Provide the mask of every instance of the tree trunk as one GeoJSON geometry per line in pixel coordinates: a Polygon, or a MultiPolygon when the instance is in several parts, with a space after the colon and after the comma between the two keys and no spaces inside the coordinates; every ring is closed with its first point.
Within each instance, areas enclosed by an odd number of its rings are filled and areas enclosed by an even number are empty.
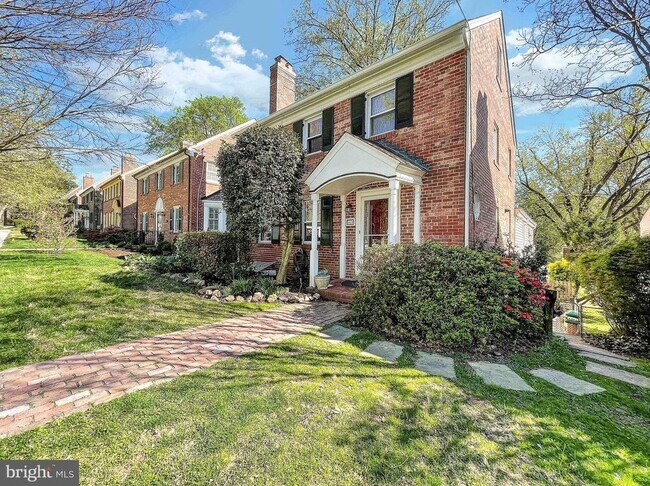
{"type": "Polygon", "coordinates": [[[282,256],[279,269],[276,278],[276,283],[281,284],[285,284],[289,266],[294,238],[295,228],[293,225],[288,225],[284,227],[284,238],[282,252],[282,256]]]}

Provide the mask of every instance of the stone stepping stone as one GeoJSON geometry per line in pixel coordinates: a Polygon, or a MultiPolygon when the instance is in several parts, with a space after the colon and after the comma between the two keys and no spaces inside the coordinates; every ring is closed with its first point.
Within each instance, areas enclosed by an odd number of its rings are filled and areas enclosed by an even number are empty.
{"type": "Polygon", "coordinates": [[[535,390],[529,385],[517,374],[505,365],[480,361],[478,362],[470,362],[468,363],[477,374],[488,384],[511,390],[535,392],[535,390]]]}
{"type": "Polygon", "coordinates": [[[535,376],[545,380],[556,386],[576,395],[585,395],[603,392],[606,390],[593,384],[557,370],[540,368],[540,369],[531,370],[530,373],[535,376]]]}
{"type": "Polygon", "coordinates": [[[599,374],[604,376],[622,381],[634,385],[645,388],[650,388],[650,378],[644,376],[597,363],[588,362],[586,365],[586,370],[590,372],[599,374]]]}
{"type": "Polygon", "coordinates": [[[417,369],[431,375],[440,376],[450,379],[456,379],[456,376],[454,366],[454,362],[452,358],[443,356],[433,353],[429,353],[418,351],[416,360],[414,366],[417,369]]]}
{"type": "Polygon", "coordinates": [[[344,341],[353,336],[359,333],[356,331],[340,325],[334,325],[322,331],[322,332],[328,340],[335,342],[339,342],[344,341]]]}
{"type": "Polygon", "coordinates": [[[578,354],[583,357],[593,360],[600,361],[606,363],[632,368],[637,366],[637,364],[628,360],[620,358],[588,352],[579,352],[578,354]]]}
{"type": "Polygon", "coordinates": [[[368,346],[360,355],[366,357],[370,357],[379,358],[390,362],[394,362],[402,355],[403,347],[388,341],[375,341],[368,346]]]}

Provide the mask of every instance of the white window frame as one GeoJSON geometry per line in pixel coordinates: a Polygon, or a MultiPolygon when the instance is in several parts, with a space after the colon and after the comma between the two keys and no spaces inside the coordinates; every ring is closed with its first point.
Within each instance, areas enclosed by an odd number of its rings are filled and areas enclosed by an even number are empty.
{"type": "Polygon", "coordinates": [[[156,174],[156,189],[159,190],[163,189],[164,185],[164,170],[159,170],[156,174]]]}
{"type": "MultiPolygon", "coordinates": [[[[309,201],[303,201],[302,209],[301,232],[301,238],[303,244],[311,245],[311,235],[307,238],[307,225],[311,226],[312,222],[310,216],[308,219],[307,215],[308,207],[311,207],[312,203],[310,199],[309,201]]],[[[317,238],[318,244],[320,244],[321,236],[321,203],[320,198],[317,205],[317,238]]]]}
{"type": "Polygon", "coordinates": [[[204,231],[208,231],[225,232],[227,223],[227,216],[223,206],[223,202],[219,201],[204,201],[204,231]],[[209,229],[209,225],[210,221],[209,215],[210,209],[216,209],[220,211],[217,218],[217,229],[213,230],[209,229]]]}
{"type": "Polygon", "coordinates": [[[308,117],[304,119],[303,124],[303,147],[307,155],[315,154],[322,152],[323,149],[312,152],[308,152],[309,146],[309,140],[324,136],[322,135],[323,128],[322,121],[322,113],[319,114],[308,117]],[[311,123],[318,120],[321,119],[321,130],[320,134],[315,136],[309,137],[309,123],[311,123]]]}
{"type": "Polygon", "coordinates": [[[181,233],[182,221],[181,206],[174,206],[172,209],[172,215],[173,219],[172,230],[173,233],[181,233]]]}
{"type": "Polygon", "coordinates": [[[269,228],[262,232],[258,237],[258,243],[263,244],[272,244],[272,227],[269,227],[269,228]],[[264,238],[264,237],[267,232],[268,234],[268,239],[264,238]]]}
{"type": "Polygon", "coordinates": [[[172,176],[171,181],[173,185],[175,184],[179,184],[180,182],[180,171],[181,163],[179,162],[172,165],[172,176]]]}
{"type": "Polygon", "coordinates": [[[218,170],[216,162],[212,162],[208,161],[206,164],[206,182],[209,183],[216,184],[220,183],[220,179],[218,170]],[[214,167],[211,171],[210,167],[214,167]]]}
{"type": "Polygon", "coordinates": [[[366,93],[365,112],[365,116],[366,138],[369,138],[381,135],[395,130],[394,124],[390,130],[383,132],[372,134],[372,119],[390,112],[395,112],[396,106],[395,106],[390,110],[386,110],[371,116],[371,102],[373,98],[386,93],[392,90],[393,92],[396,88],[396,83],[394,79],[393,81],[376,88],[366,93]]]}
{"type": "Polygon", "coordinates": [[[147,232],[148,230],[148,214],[147,212],[143,212],[141,215],[141,231],[147,232]]]}

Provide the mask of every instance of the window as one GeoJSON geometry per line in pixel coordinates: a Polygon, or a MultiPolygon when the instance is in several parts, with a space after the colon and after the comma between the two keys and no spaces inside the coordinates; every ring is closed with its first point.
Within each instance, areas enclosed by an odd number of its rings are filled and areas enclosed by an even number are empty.
{"type": "Polygon", "coordinates": [[[183,162],[179,162],[179,163],[173,165],[172,168],[172,184],[177,184],[182,182],[183,173],[183,162]]]}
{"type": "Polygon", "coordinates": [[[369,134],[372,136],[388,132],[395,129],[395,87],[375,95],[371,95],[369,99],[369,134]]]}
{"type": "Polygon", "coordinates": [[[146,178],[142,180],[141,185],[142,185],[141,190],[142,188],[141,192],[143,195],[148,194],[149,190],[149,177],[146,177],[146,178]]]}
{"type": "Polygon", "coordinates": [[[272,228],[268,228],[262,232],[259,237],[259,243],[266,243],[270,244],[272,240],[272,228]]]}
{"type": "Polygon", "coordinates": [[[320,117],[310,120],[305,123],[306,137],[306,150],[308,154],[318,152],[322,150],[323,143],[322,140],[322,116],[318,116],[320,117]]]}
{"type": "Polygon", "coordinates": [[[164,185],[164,170],[162,170],[157,172],[156,177],[156,186],[157,190],[159,190],[163,189],[164,185]]]}
{"type": "Polygon", "coordinates": [[[143,212],[141,216],[141,231],[145,231],[144,232],[148,231],[148,214],[147,212],[143,212]]]}
{"type": "Polygon", "coordinates": [[[175,233],[181,232],[182,228],[182,207],[176,206],[171,209],[170,220],[170,230],[175,233]]]}
{"type": "Polygon", "coordinates": [[[207,206],[205,209],[205,230],[209,231],[226,232],[226,216],[223,207],[222,203],[211,203],[215,205],[207,206]]]}
{"type": "Polygon", "coordinates": [[[498,168],[499,164],[499,129],[497,124],[495,123],[493,128],[492,141],[492,149],[493,161],[498,168]]]}
{"type": "Polygon", "coordinates": [[[206,182],[215,184],[219,183],[219,176],[217,167],[216,163],[208,162],[207,161],[206,168],[206,182]]]}
{"type": "MultiPolygon", "coordinates": [[[[321,197],[318,205],[317,224],[317,234],[318,244],[323,245],[333,245],[333,199],[331,196],[321,197]]],[[[303,203],[303,232],[302,230],[303,243],[310,244],[312,236],[312,204],[310,200],[303,203]]]]}
{"type": "Polygon", "coordinates": [[[498,45],[497,46],[497,60],[496,67],[497,71],[496,73],[496,77],[499,87],[501,87],[502,82],[503,60],[503,52],[500,44],[498,45]]]}
{"type": "Polygon", "coordinates": [[[513,173],[513,155],[512,150],[510,147],[508,150],[508,173],[509,177],[512,177],[513,173]]]}

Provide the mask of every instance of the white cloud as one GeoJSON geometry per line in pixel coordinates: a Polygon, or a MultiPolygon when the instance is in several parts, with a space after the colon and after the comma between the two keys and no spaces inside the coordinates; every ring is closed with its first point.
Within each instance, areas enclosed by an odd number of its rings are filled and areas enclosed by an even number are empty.
{"type": "Polygon", "coordinates": [[[207,41],[206,42],[212,53],[214,58],[223,63],[228,62],[233,62],[245,56],[247,52],[239,42],[239,37],[230,32],[221,31],[216,35],[207,41]]]}
{"type": "Polygon", "coordinates": [[[194,9],[196,10],[179,12],[171,16],[170,20],[179,24],[189,20],[203,20],[208,15],[198,9],[194,9]]]}
{"type": "Polygon", "coordinates": [[[530,28],[523,28],[521,29],[513,30],[509,31],[506,35],[506,43],[508,47],[512,47],[517,48],[523,47],[525,45],[524,36],[530,33],[530,28]]]}
{"type": "Polygon", "coordinates": [[[257,48],[253,48],[251,52],[252,56],[258,59],[263,60],[268,58],[267,54],[266,54],[261,50],[257,48]]]}
{"type": "Polygon", "coordinates": [[[239,43],[239,38],[231,33],[220,33],[209,41],[210,49],[217,60],[216,64],[208,59],[192,58],[179,51],[171,51],[164,47],[158,48],[155,52],[153,58],[163,86],[159,93],[162,99],[174,107],[182,105],[188,100],[201,95],[215,95],[238,96],[246,106],[248,116],[259,118],[268,115],[268,99],[269,79],[259,66],[252,67],[238,60],[246,53],[239,43]],[[215,50],[218,42],[219,48],[215,50]]]}

